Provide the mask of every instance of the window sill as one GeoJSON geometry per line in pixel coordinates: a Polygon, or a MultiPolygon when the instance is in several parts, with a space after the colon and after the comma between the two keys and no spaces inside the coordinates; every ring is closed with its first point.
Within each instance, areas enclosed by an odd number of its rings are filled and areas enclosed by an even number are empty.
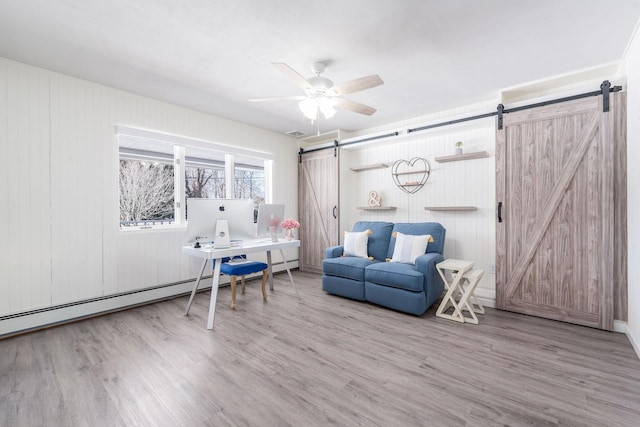
{"type": "Polygon", "coordinates": [[[143,227],[145,226],[120,228],[119,232],[123,234],[134,234],[156,232],[168,232],[187,231],[187,225],[185,224],[183,225],[175,225],[157,226],[143,227]]]}

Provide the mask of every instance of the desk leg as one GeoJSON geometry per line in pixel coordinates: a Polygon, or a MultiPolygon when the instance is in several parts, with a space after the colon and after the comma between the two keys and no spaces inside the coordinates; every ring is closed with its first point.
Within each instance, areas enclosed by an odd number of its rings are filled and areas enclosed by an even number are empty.
{"type": "Polygon", "coordinates": [[[215,268],[213,274],[212,286],[210,303],[209,312],[208,316],[207,329],[213,329],[214,324],[215,310],[219,285],[220,275],[221,259],[215,259],[215,268]]]}
{"type": "Polygon", "coordinates": [[[192,291],[186,308],[185,315],[186,317],[189,313],[189,311],[191,306],[198,287],[204,272],[204,270],[209,260],[205,259],[203,262],[202,268],[194,287],[192,291]]]}
{"type": "Polygon", "coordinates": [[[290,271],[288,262],[285,257],[283,249],[279,249],[285,267],[289,277],[291,283],[296,293],[297,298],[300,298],[299,295],[297,287],[293,279],[292,275],[290,271]]]}
{"type": "Polygon", "coordinates": [[[270,291],[274,291],[273,282],[272,259],[272,255],[270,250],[266,252],[267,256],[268,271],[268,275],[269,287],[270,291]]]}

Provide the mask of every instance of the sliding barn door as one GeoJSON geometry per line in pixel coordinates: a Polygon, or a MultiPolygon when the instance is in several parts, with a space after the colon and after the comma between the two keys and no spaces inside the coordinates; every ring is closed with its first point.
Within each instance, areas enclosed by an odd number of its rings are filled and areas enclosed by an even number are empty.
{"type": "Polygon", "coordinates": [[[300,251],[300,269],[306,271],[321,272],[322,262],[326,247],[339,245],[339,221],[338,217],[339,207],[339,163],[338,150],[326,149],[303,154],[299,166],[299,194],[298,201],[301,224],[300,233],[301,246],[300,251]]]}
{"type": "Polygon", "coordinates": [[[614,310],[613,297],[616,254],[620,254],[613,237],[617,231],[614,194],[616,153],[616,139],[625,138],[616,115],[624,114],[624,94],[611,94],[611,110],[603,113],[602,97],[598,96],[506,114],[503,129],[497,129],[496,150],[496,193],[498,205],[497,246],[496,304],[501,309],[609,330],[613,328],[614,310]]]}

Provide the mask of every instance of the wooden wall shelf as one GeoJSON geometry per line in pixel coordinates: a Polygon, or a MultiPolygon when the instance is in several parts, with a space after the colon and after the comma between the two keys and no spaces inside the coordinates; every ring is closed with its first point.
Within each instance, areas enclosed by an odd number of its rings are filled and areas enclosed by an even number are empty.
{"type": "Polygon", "coordinates": [[[357,207],[357,209],[364,210],[395,210],[398,208],[394,206],[386,206],[370,207],[366,206],[368,207],[357,207]]]}
{"type": "Polygon", "coordinates": [[[351,167],[350,170],[356,172],[357,172],[376,169],[387,168],[389,167],[389,165],[384,163],[379,163],[381,164],[376,164],[366,165],[351,167]]]}
{"type": "Polygon", "coordinates": [[[473,211],[477,210],[477,207],[473,206],[440,206],[434,207],[436,206],[432,207],[427,207],[423,208],[426,210],[433,211],[473,211]]]}
{"type": "Polygon", "coordinates": [[[481,151],[479,152],[474,152],[456,155],[437,157],[434,160],[439,163],[467,160],[482,158],[489,157],[489,154],[485,151],[481,151]]]}

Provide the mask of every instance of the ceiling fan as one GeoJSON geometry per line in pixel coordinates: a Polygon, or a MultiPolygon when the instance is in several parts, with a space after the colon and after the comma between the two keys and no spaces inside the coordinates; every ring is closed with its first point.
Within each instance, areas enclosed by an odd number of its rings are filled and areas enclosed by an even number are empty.
{"type": "Polygon", "coordinates": [[[342,98],[342,95],[363,91],[383,84],[383,80],[377,75],[372,75],[352,80],[336,85],[329,79],[321,75],[326,69],[324,62],[314,62],[311,68],[315,75],[307,79],[293,69],[285,63],[272,63],[275,67],[295,84],[304,89],[306,95],[250,98],[249,102],[262,102],[294,100],[299,101],[299,106],[305,117],[311,120],[316,120],[321,112],[326,120],[336,113],[335,107],[340,108],[369,116],[376,112],[376,108],[360,103],[342,98]]]}

